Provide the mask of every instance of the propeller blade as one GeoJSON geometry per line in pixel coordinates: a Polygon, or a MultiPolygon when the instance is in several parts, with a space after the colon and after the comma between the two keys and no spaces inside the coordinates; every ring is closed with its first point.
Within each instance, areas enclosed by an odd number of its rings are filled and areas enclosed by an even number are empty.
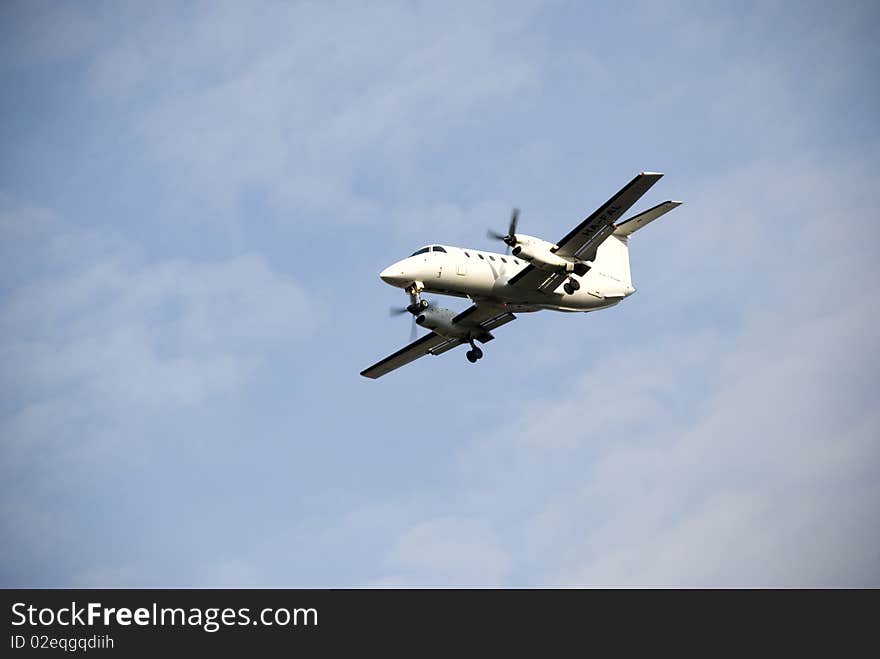
{"type": "Polygon", "coordinates": [[[518,223],[519,212],[519,208],[514,208],[512,212],[507,235],[503,235],[491,229],[487,229],[487,236],[491,239],[500,240],[506,243],[507,247],[505,253],[509,255],[510,246],[515,243],[515,236],[518,223]]]}
{"type": "Polygon", "coordinates": [[[412,323],[411,322],[410,342],[412,342],[416,340],[417,336],[417,324],[415,321],[415,316],[413,316],[412,323]]]}
{"type": "Polygon", "coordinates": [[[408,309],[405,307],[395,307],[393,306],[389,308],[389,316],[393,317],[399,315],[401,315],[408,312],[408,309]]]}
{"type": "Polygon", "coordinates": [[[518,222],[519,210],[518,208],[514,208],[512,211],[511,219],[508,234],[508,236],[512,238],[515,235],[518,222]]]}

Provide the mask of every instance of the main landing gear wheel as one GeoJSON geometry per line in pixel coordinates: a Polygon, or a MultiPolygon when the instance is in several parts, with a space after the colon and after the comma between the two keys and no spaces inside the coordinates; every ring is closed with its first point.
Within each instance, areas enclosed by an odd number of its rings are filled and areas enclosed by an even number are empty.
{"type": "Polygon", "coordinates": [[[578,281],[573,278],[568,279],[563,287],[565,292],[570,295],[574,294],[578,290],[580,289],[580,285],[578,281]]]}
{"type": "Polygon", "coordinates": [[[466,355],[467,358],[470,363],[474,363],[483,357],[483,353],[481,349],[473,344],[472,345],[472,349],[467,352],[466,355]]]}

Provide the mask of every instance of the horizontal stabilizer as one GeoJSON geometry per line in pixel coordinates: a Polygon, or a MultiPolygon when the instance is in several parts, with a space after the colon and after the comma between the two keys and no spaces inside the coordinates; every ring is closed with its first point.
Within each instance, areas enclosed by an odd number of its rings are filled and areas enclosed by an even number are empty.
{"type": "Polygon", "coordinates": [[[679,206],[683,202],[677,201],[666,201],[650,209],[632,217],[619,224],[612,234],[619,237],[627,236],[668,212],[679,206]]]}

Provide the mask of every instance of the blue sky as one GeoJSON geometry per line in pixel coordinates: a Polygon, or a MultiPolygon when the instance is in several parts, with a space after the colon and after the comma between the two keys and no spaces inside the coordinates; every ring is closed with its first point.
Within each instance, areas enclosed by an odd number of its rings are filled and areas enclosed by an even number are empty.
{"type": "Polygon", "coordinates": [[[731,585],[880,585],[880,438],[877,277],[879,15],[873,3],[460,3],[6,3],[0,9],[0,270],[0,447],[0,585],[9,586],[731,585]],[[630,242],[637,295],[613,310],[583,316],[536,313],[505,327],[477,367],[458,353],[425,359],[376,382],[357,373],[408,340],[408,318],[388,319],[387,308],[404,298],[377,278],[380,269],[426,243],[488,247],[485,228],[504,229],[512,205],[521,208],[521,230],[555,240],[643,169],[667,172],[639,208],[670,198],[686,203],[630,242]]]}

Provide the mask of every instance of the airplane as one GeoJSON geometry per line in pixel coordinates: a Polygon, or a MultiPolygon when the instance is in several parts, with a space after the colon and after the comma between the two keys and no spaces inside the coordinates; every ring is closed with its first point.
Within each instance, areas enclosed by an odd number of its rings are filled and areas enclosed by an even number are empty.
{"type": "Polygon", "coordinates": [[[438,244],[428,245],[383,270],[379,276],[387,284],[404,290],[409,296],[410,304],[396,312],[412,314],[415,324],[432,331],[361,372],[367,378],[376,379],[425,355],[440,355],[460,345],[470,345],[465,357],[474,364],[484,356],[478,345],[495,339],[492,331],[514,320],[515,314],[547,310],[566,312],[590,312],[615,306],[635,292],[631,279],[628,248],[629,237],[636,231],[680,205],[681,201],[666,201],[621,222],[617,222],[664,174],[643,171],[555,244],[517,232],[519,210],[513,210],[507,233],[488,232],[489,237],[507,244],[505,254],[438,244]],[[468,298],[474,303],[464,311],[457,313],[421,298],[422,292],[468,298]]]}

